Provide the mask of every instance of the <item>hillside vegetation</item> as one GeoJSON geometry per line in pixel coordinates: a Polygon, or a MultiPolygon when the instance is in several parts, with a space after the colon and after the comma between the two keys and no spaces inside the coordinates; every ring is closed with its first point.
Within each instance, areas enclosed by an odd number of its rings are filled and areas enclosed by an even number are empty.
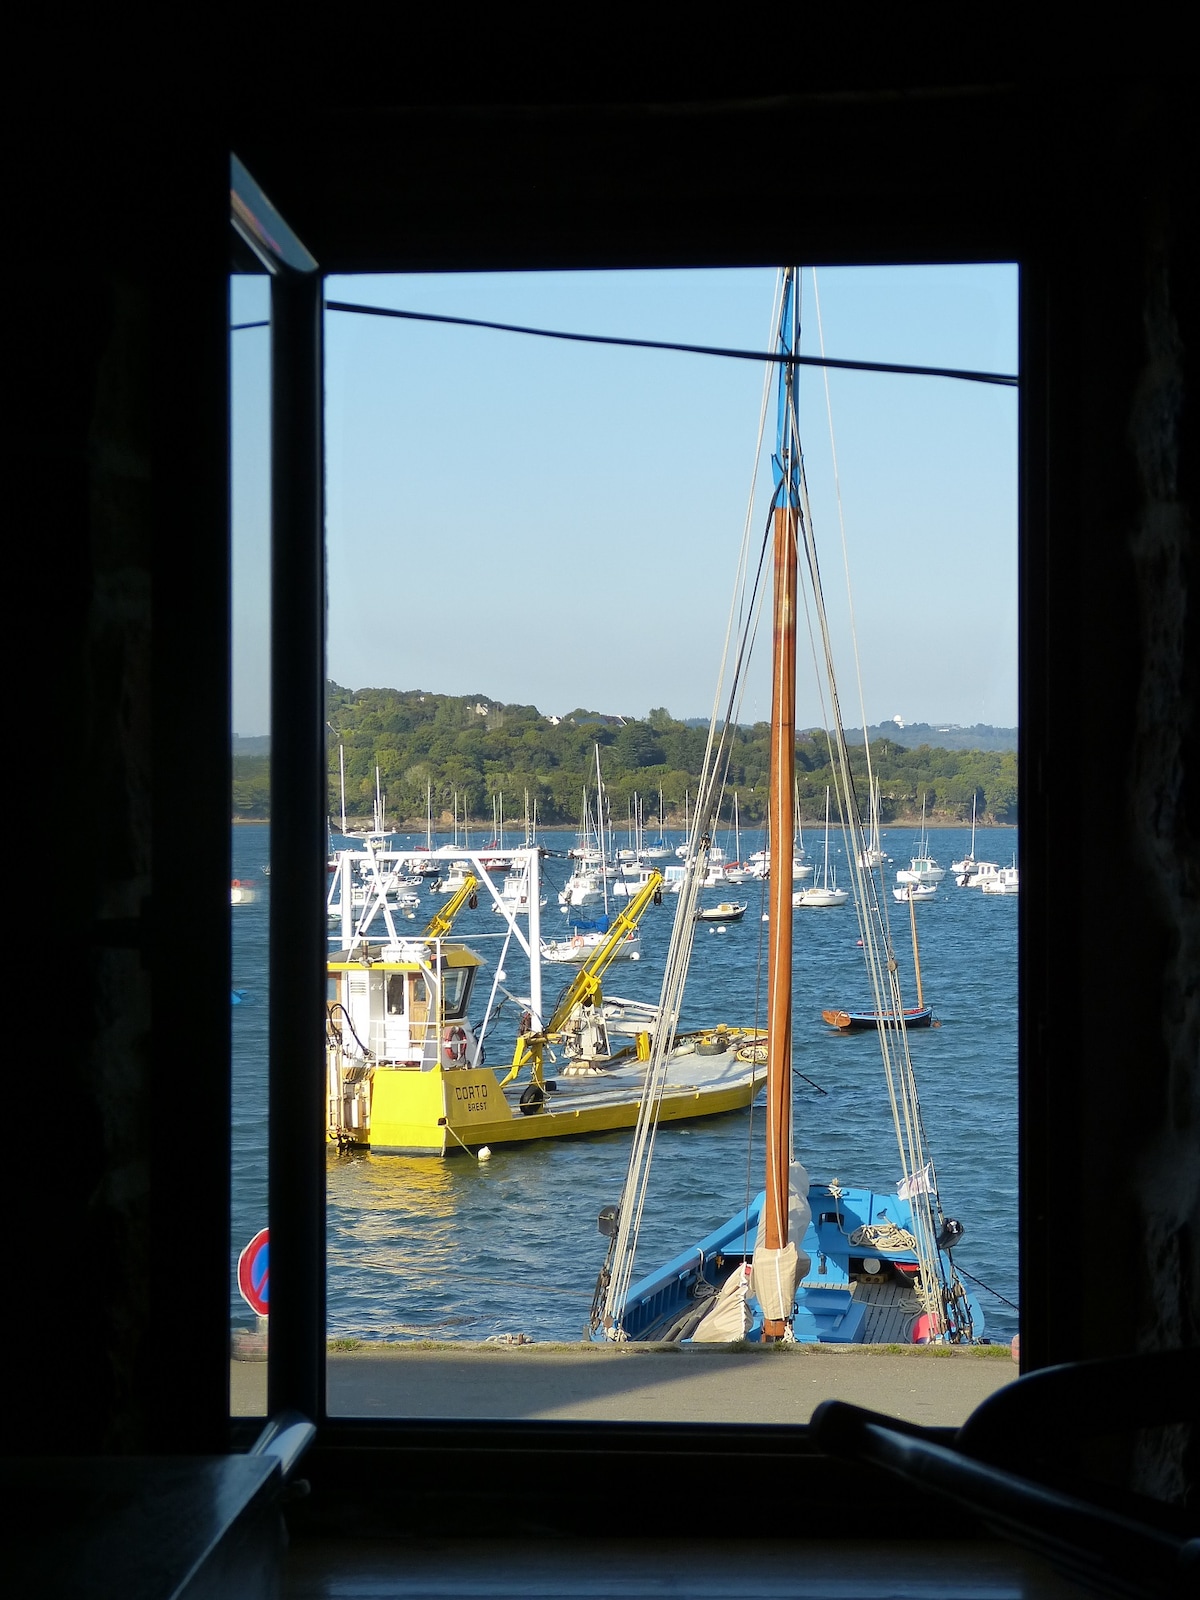
{"type": "MultiPolygon", "coordinates": [[[[476,823],[491,820],[494,796],[503,794],[506,820],[522,815],[526,793],[541,825],[577,823],[584,789],[595,790],[595,747],[598,743],[611,816],[620,826],[636,793],[641,796],[644,818],[657,818],[659,790],[663,792],[666,825],[682,824],[685,793],[695,794],[707,733],[657,708],[643,721],[578,709],[555,721],[531,706],[498,704],[485,696],[447,696],[419,690],[365,689],[354,691],[328,684],[330,816],[339,815],[339,744],[344,752],[347,815],[358,820],[371,817],[377,766],[390,825],[424,826],[427,785],[432,785],[434,825],[465,812],[476,823]]],[[[1016,822],[1017,771],[1015,751],[949,750],[927,745],[912,749],[885,737],[871,744],[873,769],[880,780],[884,823],[917,819],[924,795],[931,823],[969,821],[975,796],[981,823],[1016,822]]],[[[738,729],[729,769],[728,790],[738,790],[741,817],[750,825],[764,820],[767,801],[769,730],[765,721],[738,729]]],[[[826,734],[814,729],[797,738],[796,777],[802,816],[806,822],[823,818],[826,786],[832,783],[826,734]]],[[[269,814],[269,754],[234,754],[234,815],[253,819],[269,814]]],[[[865,751],[851,749],[852,768],[861,779],[860,802],[866,811],[865,751]]]]}

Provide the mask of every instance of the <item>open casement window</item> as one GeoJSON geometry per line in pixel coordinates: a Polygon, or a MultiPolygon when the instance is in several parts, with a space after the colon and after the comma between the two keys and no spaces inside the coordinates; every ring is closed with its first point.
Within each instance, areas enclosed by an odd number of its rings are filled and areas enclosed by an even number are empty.
{"type": "MultiPolygon", "coordinates": [[[[726,1422],[719,1425],[475,1422],[464,1418],[360,1420],[328,1415],[325,1379],[325,1122],[324,1002],[327,984],[324,904],[327,810],[324,750],[325,610],[322,488],[325,480],[322,428],[321,274],[317,263],[284,222],[243,165],[234,159],[234,229],[270,275],[272,552],[271,653],[270,1153],[271,1299],[268,1411],[297,1410],[317,1421],[321,1433],[313,1460],[318,1474],[336,1460],[344,1471],[344,1448],[352,1442],[354,1461],[373,1459],[380,1483],[413,1448],[445,1455],[447,1462],[486,1463],[486,1475],[505,1472],[503,1463],[532,1449],[583,1459],[598,1452],[659,1457],[656,1469],[674,1473],[679,1460],[704,1461],[719,1475],[744,1451],[781,1455],[789,1472],[815,1484],[821,1472],[805,1428],[726,1422]]],[[[338,999],[372,1044],[405,1030],[423,1000],[408,974],[380,971],[366,977],[342,974],[338,999]]],[[[575,1501],[554,1509],[563,1526],[588,1527],[592,1513],[575,1501]]],[[[445,1017],[460,1017],[464,997],[443,973],[445,1017]]]]}
{"type": "MultiPolygon", "coordinates": [[[[1137,1261],[1135,1172],[1122,1155],[1129,1123],[1124,1065],[1152,1051],[1139,1008],[1108,1005],[1114,969],[1129,993],[1159,995],[1166,934],[1137,868],[1141,847],[1125,809],[1079,804],[1080,778],[1099,781],[1106,738],[1114,772],[1133,770],[1143,652],[1127,603],[1140,577],[1122,508],[1134,499],[1127,430],[1143,348],[1146,230],[1141,222],[1109,238],[1115,261],[1094,262],[1095,226],[1115,188],[1107,160],[1137,189],[1135,153],[1146,149],[1110,112],[1066,93],[1043,123],[1018,92],[995,87],[954,100],[931,96],[683,109],[668,118],[604,107],[476,112],[445,108],[393,117],[316,119],[293,149],[275,132],[251,133],[238,150],[328,273],[786,261],[885,262],[1016,260],[1021,264],[1021,728],[1022,1356],[1033,1368],[1100,1352],[1111,1321],[1112,1250],[1085,1225],[1064,1251],[1064,1216],[1112,1215],[1137,1261]],[[1115,923],[1098,883],[1078,879],[1066,897],[1053,846],[1071,838],[1086,858],[1107,858],[1115,836],[1119,870],[1137,904],[1115,923]],[[820,140],[824,171],[795,205],[780,203],[767,149],[794,151],[805,137],[820,140]],[[1078,184],[1045,158],[1047,129],[1069,124],[1093,131],[1098,143],[1078,184]]],[[[609,1533],[617,1498],[624,1532],[711,1530],[714,1506],[741,1508],[753,1482],[762,1524],[796,1532],[800,1506],[821,1507],[823,1532],[862,1532],[861,1510],[800,1427],[343,1422],[324,1415],[323,1064],[325,792],[319,270],[280,260],[273,275],[275,619],[273,654],[271,1121],[272,1321],[269,1408],[297,1407],[321,1429],[308,1472],[316,1490],[358,1495],[363,1521],[454,1529],[456,1515],[497,1532],[536,1527],[609,1533]]],[[[888,1504],[889,1526],[926,1526],[928,1511],[900,1497],[888,1504]]]]}
{"type": "MultiPolygon", "coordinates": [[[[591,1478],[597,1457],[607,1455],[678,1482],[699,1469],[735,1484],[745,1453],[786,1463],[778,1492],[783,1501],[822,1482],[822,1466],[802,1427],[748,1425],[473,1422],[469,1418],[361,1421],[328,1415],[325,1379],[325,1017],[327,800],[324,749],[325,622],[320,268],[240,162],[233,164],[234,227],[270,275],[272,556],[271,651],[270,1153],[271,1297],[268,1411],[299,1411],[317,1422],[320,1432],[311,1467],[318,1478],[330,1471],[343,1489],[347,1462],[370,1463],[371,1499],[415,1449],[444,1461],[448,1474],[501,1478],[530,1452],[561,1459],[566,1481],[591,1478]]],[[[402,1029],[420,999],[406,974],[378,972],[375,977],[379,1038],[402,1029]]],[[[593,1510],[586,1494],[557,1496],[550,1521],[578,1531],[593,1525],[593,1510]]],[[[462,998],[444,981],[446,1017],[460,1015],[462,998]]],[[[342,1000],[353,1011],[352,974],[342,1000]]]]}

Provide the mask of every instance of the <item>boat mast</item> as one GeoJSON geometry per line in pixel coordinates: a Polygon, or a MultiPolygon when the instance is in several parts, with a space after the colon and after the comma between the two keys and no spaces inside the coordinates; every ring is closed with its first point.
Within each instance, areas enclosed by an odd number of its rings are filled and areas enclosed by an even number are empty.
{"type": "MultiPolygon", "coordinates": [[[[781,371],[774,524],[773,662],[769,809],[770,847],[766,1176],[764,1244],[769,1251],[787,1246],[791,1139],[792,1077],[792,867],[794,847],[794,791],[796,720],[796,636],[798,585],[797,538],[799,463],[795,458],[796,368],[790,363],[781,371]]],[[[789,329],[786,302],[780,329],[780,342],[785,352],[795,352],[799,329],[795,278],[790,276],[784,292],[792,295],[789,329]]],[[[786,1330],[786,1321],[767,1317],[762,1327],[765,1339],[781,1338],[786,1330]]]]}
{"type": "Polygon", "coordinates": [[[341,811],[341,831],[344,837],[346,833],[347,823],[345,807],[344,746],[341,742],[339,744],[340,797],[341,811]]]}
{"type": "Polygon", "coordinates": [[[917,1008],[921,1010],[924,1006],[921,972],[919,958],[915,909],[915,897],[913,891],[914,886],[910,884],[907,898],[909,903],[915,979],[917,1008]]]}
{"type": "Polygon", "coordinates": [[[599,749],[598,741],[594,746],[597,781],[597,836],[600,859],[600,870],[603,894],[604,914],[606,920],[609,914],[607,880],[607,864],[604,829],[604,794],[602,784],[599,749]]]}

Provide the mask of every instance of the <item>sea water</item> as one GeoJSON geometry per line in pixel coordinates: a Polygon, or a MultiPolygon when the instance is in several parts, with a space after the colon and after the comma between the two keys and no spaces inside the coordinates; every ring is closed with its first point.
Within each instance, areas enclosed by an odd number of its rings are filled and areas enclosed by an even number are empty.
{"type": "MultiPolygon", "coordinates": [[[[631,1135],[615,1133],[496,1147],[489,1161],[327,1152],[327,1297],[329,1338],[475,1340],[510,1334],[541,1341],[580,1339],[607,1244],[595,1227],[600,1207],[617,1202],[626,1169],[631,1135]]],[[[980,1298],[990,1339],[1007,1342],[1017,1330],[1017,898],[957,888],[949,870],[934,899],[916,906],[924,995],[941,1026],[908,1035],[942,1207],[966,1227],[955,1260],[980,1298]]],[[[794,934],[794,1112],[796,1152],[814,1179],[893,1192],[902,1173],[876,1034],[837,1034],[820,1020],[823,1007],[870,1008],[871,1001],[853,905],[831,909],[796,909],[794,934]]],[[[235,1326],[254,1320],[235,1290],[239,1248],[266,1222],[267,953],[269,828],[251,825],[234,829],[234,876],[259,886],[254,903],[233,908],[233,1093],[231,1313],[235,1326]]],[[[634,1279],[702,1237],[763,1187],[762,1100],[746,1110],[659,1130],[634,1279]]],[[[703,893],[702,902],[749,900],[743,923],[698,926],[685,1003],[683,1026],[763,1023],[766,1002],[764,886],[751,882],[703,893]]],[[[641,960],[610,966],[605,994],[656,1001],[676,898],[669,895],[641,919],[641,960]]],[[[906,1005],[915,1004],[908,907],[889,898],[895,872],[917,851],[917,830],[884,830],[889,912],[906,1005]]],[[[486,958],[470,1007],[473,1020],[483,1015],[505,928],[482,893],[478,910],[463,910],[453,931],[486,958]]],[[[543,863],[543,938],[569,930],[555,897],[572,864],[552,857],[543,863]]],[[[930,847],[943,868],[969,850],[970,829],[934,831],[930,847]]],[[[489,1066],[510,1058],[517,1010],[510,1004],[487,1042],[489,1066]]],[[[1015,829],[982,832],[977,851],[1004,864],[1016,853],[1015,829]]],[[[513,944],[504,959],[505,988],[527,995],[528,966],[513,944]]],[[[542,978],[548,1006],[576,969],[545,965],[542,978]]],[[[845,855],[830,846],[841,883],[850,884],[845,855]]],[[[743,854],[759,848],[760,839],[743,829],[743,854]]],[[[564,834],[545,836],[549,848],[574,842],[564,834]]]]}

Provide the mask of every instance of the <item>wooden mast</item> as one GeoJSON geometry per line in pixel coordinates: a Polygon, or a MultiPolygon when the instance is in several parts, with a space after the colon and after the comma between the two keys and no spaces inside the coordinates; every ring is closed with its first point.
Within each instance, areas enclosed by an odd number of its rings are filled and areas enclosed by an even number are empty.
{"type": "MultiPolygon", "coordinates": [[[[797,605],[797,516],[795,508],[787,504],[775,510],[774,537],[773,670],[769,813],[770,845],[767,1128],[765,1222],[764,1245],[775,1250],[787,1244],[791,1136],[792,950],[793,916],[792,891],[794,842],[793,781],[795,762],[796,613],[797,605]]],[[[764,1323],[765,1338],[780,1338],[786,1330],[783,1320],[767,1319],[764,1323]]]]}
{"type": "Polygon", "coordinates": [[[915,911],[915,901],[913,890],[915,886],[910,884],[908,896],[910,911],[911,932],[913,952],[917,1007],[923,1010],[923,992],[919,957],[915,911]]]}

